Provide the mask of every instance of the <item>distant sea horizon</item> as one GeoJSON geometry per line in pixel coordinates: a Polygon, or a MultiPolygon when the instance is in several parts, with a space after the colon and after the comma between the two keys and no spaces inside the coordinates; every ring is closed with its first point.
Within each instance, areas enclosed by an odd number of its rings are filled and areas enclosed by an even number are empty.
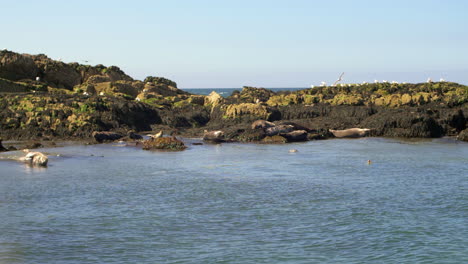
{"type": "MultiPolygon", "coordinates": [[[[241,92],[242,88],[180,88],[183,90],[193,94],[202,95],[208,95],[213,91],[217,92],[218,93],[224,97],[226,97],[230,96],[233,92],[237,90],[241,92]]],[[[275,92],[284,91],[294,91],[299,90],[308,89],[308,87],[284,87],[280,88],[276,87],[277,88],[273,88],[263,87],[270,90],[271,90],[275,92]]]]}

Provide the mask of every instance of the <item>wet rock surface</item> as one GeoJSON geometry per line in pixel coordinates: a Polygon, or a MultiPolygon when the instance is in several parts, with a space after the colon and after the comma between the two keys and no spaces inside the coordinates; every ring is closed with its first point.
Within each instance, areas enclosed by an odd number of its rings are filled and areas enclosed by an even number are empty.
{"type": "Polygon", "coordinates": [[[179,151],[184,150],[187,148],[183,142],[174,137],[161,137],[159,138],[152,138],[143,142],[143,149],[146,150],[162,150],[179,151]]]}
{"type": "Polygon", "coordinates": [[[9,51],[0,51],[0,136],[6,139],[52,139],[56,138],[89,139],[94,131],[110,132],[128,135],[129,131],[151,131],[163,127],[185,136],[203,137],[203,131],[223,131],[224,141],[259,142],[282,141],[277,135],[289,141],[324,139],[334,136],[329,130],[343,130],[351,128],[369,128],[369,136],[402,137],[426,137],[458,136],[465,139],[468,111],[468,86],[447,82],[436,82],[413,84],[384,83],[368,84],[345,84],[294,91],[274,92],[264,88],[246,87],[225,98],[214,92],[208,96],[192,95],[178,88],[175,82],[165,78],[149,76],[144,81],[134,80],[117,67],[100,65],[92,66],[53,60],[42,54],[37,55],[21,54],[9,51]]]}

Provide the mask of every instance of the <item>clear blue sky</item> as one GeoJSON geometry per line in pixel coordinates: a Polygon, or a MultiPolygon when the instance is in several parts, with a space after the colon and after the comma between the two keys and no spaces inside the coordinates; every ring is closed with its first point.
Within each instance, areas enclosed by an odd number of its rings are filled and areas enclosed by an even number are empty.
{"type": "Polygon", "coordinates": [[[424,81],[429,77],[435,80],[441,78],[468,84],[468,1],[456,0],[399,0],[387,1],[365,0],[299,0],[277,1],[273,0],[225,1],[220,0],[104,1],[0,0],[0,48],[31,54],[44,53],[55,59],[61,58],[66,62],[89,60],[89,64],[117,65],[134,78],[141,79],[148,75],[162,76],[175,80],[181,88],[207,87],[239,87],[246,85],[269,87],[304,87],[324,81],[332,83],[341,72],[345,72],[344,82],[359,82],[380,79],[414,82],[424,81]]]}

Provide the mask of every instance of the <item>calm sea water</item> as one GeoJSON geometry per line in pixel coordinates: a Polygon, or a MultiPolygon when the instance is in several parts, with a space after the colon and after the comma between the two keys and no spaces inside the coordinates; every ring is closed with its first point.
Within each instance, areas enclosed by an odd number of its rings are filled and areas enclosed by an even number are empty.
{"type": "Polygon", "coordinates": [[[181,152],[153,152],[112,144],[85,146],[71,146],[42,150],[50,154],[50,166],[45,169],[28,167],[16,161],[6,159],[20,156],[19,152],[0,154],[0,263],[468,263],[468,144],[448,139],[417,141],[375,138],[363,138],[354,140],[331,140],[282,145],[231,144],[192,146],[181,152]],[[298,153],[288,153],[293,147],[298,153]]]}
{"type": "MultiPolygon", "coordinates": [[[[221,95],[221,96],[226,97],[230,96],[235,90],[241,91],[243,89],[241,88],[191,88],[189,89],[182,89],[185,91],[189,92],[193,94],[202,95],[208,95],[213,91],[215,91],[221,95]]],[[[266,88],[275,92],[282,91],[293,91],[307,89],[307,88],[303,87],[305,88],[266,88]]]]}

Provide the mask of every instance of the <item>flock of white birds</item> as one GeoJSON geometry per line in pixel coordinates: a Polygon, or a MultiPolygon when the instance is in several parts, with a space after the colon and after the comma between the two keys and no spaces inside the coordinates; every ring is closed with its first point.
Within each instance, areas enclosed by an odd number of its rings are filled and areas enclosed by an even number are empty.
{"type": "MultiPolygon", "coordinates": [[[[341,87],[349,87],[354,86],[370,84],[369,83],[365,81],[360,84],[358,83],[342,83],[338,85],[341,87]]],[[[380,80],[374,80],[374,83],[388,83],[390,82],[386,80],[378,81],[380,80]]],[[[326,87],[327,85],[328,84],[324,81],[322,81],[319,87],[326,87]]],[[[428,83],[432,83],[434,81],[430,78],[428,78],[426,82],[428,83]]],[[[398,84],[400,83],[396,81],[392,81],[389,83],[393,84],[398,84]]],[[[439,82],[447,82],[442,78],[440,78],[439,82]]],[[[312,88],[317,87],[314,85],[309,86],[312,88]]],[[[400,84],[407,84],[407,82],[403,82],[400,84]]]]}

